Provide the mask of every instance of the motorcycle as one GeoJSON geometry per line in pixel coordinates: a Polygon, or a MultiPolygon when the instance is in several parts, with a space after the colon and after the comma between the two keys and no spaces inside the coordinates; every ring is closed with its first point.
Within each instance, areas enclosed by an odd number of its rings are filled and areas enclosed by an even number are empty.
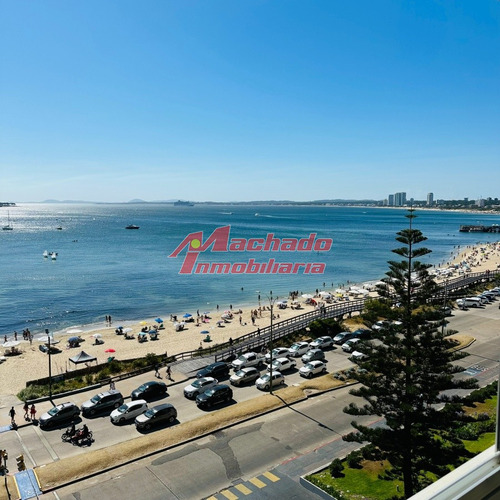
{"type": "Polygon", "coordinates": [[[71,428],[68,428],[61,436],[63,442],[70,442],[74,445],[81,446],[85,442],[89,443],[89,444],[93,442],[93,435],[92,431],[88,430],[85,436],[84,432],[83,434],[83,429],[75,429],[75,432],[73,433],[71,428]]]}

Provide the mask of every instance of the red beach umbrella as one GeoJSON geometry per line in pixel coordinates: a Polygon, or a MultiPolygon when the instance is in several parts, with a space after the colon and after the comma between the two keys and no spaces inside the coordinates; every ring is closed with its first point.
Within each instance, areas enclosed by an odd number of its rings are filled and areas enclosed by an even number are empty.
{"type": "Polygon", "coordinates": [[[109,348],[105,350],[105,353],[114,353],[116,352],[115,349],[111,348],[109,348]]]}

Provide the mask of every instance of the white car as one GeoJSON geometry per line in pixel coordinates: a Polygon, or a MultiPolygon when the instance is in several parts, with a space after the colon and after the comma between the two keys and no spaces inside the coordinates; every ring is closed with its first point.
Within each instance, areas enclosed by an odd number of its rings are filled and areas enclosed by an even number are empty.
{"type": "Polygon", "coordinates": [[[354,361],[358,360],[359,361],[363,360],[369,357],[368,356],[368,355],[359,351],[355,351],[357,350],[353,351],[350,357],[348,358],[354,361]]]}
{"type": "Polygon", "coordinates": [[[356,344],[362,339],[357,338],[353,338],[348,340],[341,346],[341,347],[344,352],[352,352],[355,348],[356,344]]]}
{"type": "Polygon", "coordinates": [[[218,384],[218,380],[212,377],[202,377],[196,379],[190,384],[184,388],[184,396],[189,399],[195,399],[197,395],[202,394],[202,393],[218,384]]]}
{"type": "MultiPolygon", "coordinates": [[[[285,356],[290,356],[289,348],[285,347],[277,347],[272,350],[272,358],[275,359],[285,356]]],[[[265,356],[265,362],[268,364],[271,358],[271,353],[267,353],[265,356]]]]}
{"type": "Polygon", "coordinates": [[[302,356],[304,354],[309,350],[309,344],[308,342],[300,341],[302,342],[297,342],[292,345],[289,349],[289,355],[296,357],[302,356]]]}
{"type": "Polygon", "coordinates": [[[258,369],[254,367],[247,367],[237,371],[231,376],[229,380],[232,385],[238,386],[242,385],[246,383],[253,382],[260,377],[260,373],[258,369]]]}
{"type": "Polygon", "coordinates": [[[308,363],[299,369],[299,374],[304,377],[311,378],[313,375],[326,373],[327,369],[325,363],[319,360],[315,360],[308,363]]]}
{"type": "MultiPolygon", "coordinates": [[[[285,357],[280,357],[282,358],[273,359],[272,366],[272,371],[274,372],[276,371],[281,372],[292,369],[296,367],[296,360],[285,357]]],[[[267,366],[267,371],[271,371],[271,364],[267,366]]]]}
{"type": "Polygon", "coordinates": [[[318,348],[323,349],[327,348],[332,347],[334,343],[332,337],[328,336],[321,336],[323,337],[319,337],[312,342],[310,344],[310,348],[318,348]]]}
{"type": "MultiPolygon", "coordinates": [[[[271,383],[271,378],[269,373],[267,373],[255,381],[257,382],[255,384],[258,389],[265,390],[269,390],[271,383]]],[[[284,376],[278,371],[274,372],[273,370],[272,377],[272,387],[284,384],[284,376]]]]}
{"type": "Polygon", "coordinates": [[[148,406],[146,400],[135,400],[125,403],[116,409],[111,412],[110,417],[111,422],[115,424],[119,423],[123,423],[128,420],[135,420],[135,418],[143,413],[148,410],[148,406]]]}

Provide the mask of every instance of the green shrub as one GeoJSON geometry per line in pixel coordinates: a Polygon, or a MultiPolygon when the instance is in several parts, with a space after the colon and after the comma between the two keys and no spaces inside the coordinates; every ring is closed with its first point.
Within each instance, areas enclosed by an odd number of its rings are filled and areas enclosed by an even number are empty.
{"type": "Polygon", "coordinates": [[[335,458],[331,463],[329,467],[329,471],[331,476],[336,478],[344,476],[343,472],[344,468],[344,466],[341,459],[335,458]]]}
{"type": "Polygon", "coordinates": [[[354,469],[358,469],[362,468],[361,465],[361,461],[363,457],[361,450],[356,450],[352,452],[346,457],[346,461],[349,467],[354,469]]]}

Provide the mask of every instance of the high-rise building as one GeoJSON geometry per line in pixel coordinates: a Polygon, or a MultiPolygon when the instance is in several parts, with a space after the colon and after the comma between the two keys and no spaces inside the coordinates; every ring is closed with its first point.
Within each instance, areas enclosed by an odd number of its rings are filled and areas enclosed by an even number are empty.
{"type": "Polygon", "coordinates": [[[433,196],[434,196],[432,192],[427,194],[427,206],[433,206],[434,200],[433,196]]]}
{"type": "Polygon", "coordinates": [[[393,194],[389,194],[388,197],[388,206],[394,206],[394,196],[393,194]]]}
{"type": "Polygon", "coordinates": [[[405,206],[406,204],[406,192],[397,192],[399,193],[395,193],[394,198],[395,206],[405,206]]]}

